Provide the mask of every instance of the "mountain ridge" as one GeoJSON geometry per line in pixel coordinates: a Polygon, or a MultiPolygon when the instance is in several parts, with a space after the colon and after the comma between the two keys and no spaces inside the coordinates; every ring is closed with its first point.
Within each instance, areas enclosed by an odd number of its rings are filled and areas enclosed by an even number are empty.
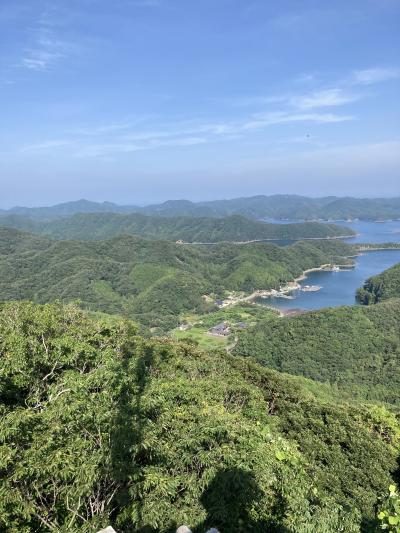
{"type": "Polygon", "coordinates": [[[246,242],[268,240],[289,240],[350,237],[356,235],[353,230],[343,226],[313,222],[274,224],[247,218],[241,215],[235,214],[220,218],[212,217],[199,217],[179,216],[163,217],[138,213],[127,214],[104,212],[95,213],[79,213],[66,217],[49,220],[34,219],[15,214],[0,216],[0,225],[40,234],[58,239],[100,240],[125,234],[141,236],[148,239],[162,239],[176,241],[210,243],[226,241],[237,242],[246,242]]]}
{"type": "Polygon", "coordinates": [[[211,216],[226,216],[232,214],[240,214],[252,218],[261,218],[266,217],[291,220],[300,219],[306,219],[341,220],[351,218],[358,218],[366,220],[400,218],[400,198],[363,198],[330,196],[324,197],[309,197],[298,195],[287,195],[278,194],[270,196],[260,195],[228,199],[193,202],[189,200],[168,200],[162,203],[144,206],[130,205],[121,205],[111,202],[93,202],[83,199],[47,207],[14,207],[8,210],[0,210],[0,214],[22,214],[35,218],[51,218],[83,212],[107,212],[156,214],[164,216],[184,215],[211,216]]]}

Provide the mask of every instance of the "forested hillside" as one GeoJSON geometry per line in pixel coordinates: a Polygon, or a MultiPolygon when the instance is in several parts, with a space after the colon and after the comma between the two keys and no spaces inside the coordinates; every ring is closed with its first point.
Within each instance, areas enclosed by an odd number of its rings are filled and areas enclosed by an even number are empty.
{"type": "Polygon", "coordinates": [[[301,274],[303,270],[344,259],[337,256],[351,255],[353,248],[338,241],[302,241],[290,246],[282,248],[272,244],[262,243],[241,245],[223,244],[207,247],[184,246],[164,241],[149,241],[131,236],[120,237],[107,241],[84,242],[78,241],[55,241],[7,228],[0,228],[0,300],[27,299],[42,303],[59,299],[63,301],[80,300],[84,308],[127,316],[151,327],[167,330],[177,325],[179,313],[190,310],[203,311],[210,308],[203,297],[207,294],[221,295],[228,291],[248,291],[277,287],[301,274]]]}
{"type": "Polygon", "coordinates": [[[242,333],[234,350],[234,354],[251,356],[264,365],[280,371],[302,376],[333,385],[347,396],[372,401],[382,401],[400,406],[400,300],[393,300],[371,307],[345,307],[324,309],[293,317],[262,322],[242,333]]]}
{"type": "Polygon", "coordinates": [[[239,214],[250,217],[259,218],[266,217],[287,220],[309,220],[313,219],[338,220],[357,218],[367,220],[400,218],[400,198],[379,198],[373,199],[369,198],[335,197],[312,198],[295,195],[281,195],[265,196],[261,195],[252,197],[194,203],[183,201],[174,201],[143,208],[143,212],[169,216],[184,214],[207,216],[227,216],[233,214],[239,214]]]}
{"type": "Polygon", "coordinates": [[[397,264],[380,274],[369,278],[357,292],[357,298],[359,302],[366,305],[378,303],[378,302],[392,298],[400,298],[400,264],[397,264]]]}
{"type": "Polygon", "coordinates": [[[147,341],[137,336],[133,325],[110,317],[95,321],[74,307],[57,305],[38,306],[31,303],[10,303],[0,306],[0,450],[0,530],[14,533],[37,531],[92,532],[111,523],[120,533],[170,533],[181,523],[190,523],[197,532],[216,525],[223,533],[241,533],[245,529],[259,533],[365,533],[378,531],[375,518],[380,499],[398,473],[400,427],[394,416],[383,409],[342,404],[308,391],[303,381],[260,366],[251,360],[220,353],[204,353],[191,346],[170,341],[147,341]]]}
{"type": "Polygon", "coordinates": [[[9,210],[0,210],[0,214],[13,215],[22,215],[36,219],[47,219],[67,216],[78,213],[94,213],[103,212],[126,213],[140,213],[161,216],[223,217],[235,214],[239,214],[251,218],[273,218],[285,220],[311,220],[315,219],[332,220],[342,220],[358,218],[363,220],[390,219],[400,219],[400,198],[374,198],[330,197],[313,198],[296,195],[274,195],[270,196],[258,195],[259,196],[200,202],[193,202],[186,200],[172,200],[157,204],[141,207],[134,205],[119,205],[109,202],[96,203],[83,200],[65,203],[50,207],[36,207],[32,208],[16,207],[9,210]]]}
{"type": "Polygon", "coordinates": [[[0,210],[0,215],[8,215],[25,216],[34,219],[53,219],[70,216],[79,213],[117,212],[124,213],[134,212],[141,209],[139,206],[119,206],[111,202],[95,202],[82,199],[80,200],[61,203],[53,206],[43,207],[29,207],[17,206],[7,210],[0,210]]]}
{"type": "Polygon", "coordinates": [[[138,214],[123,215],[114,213],[86,213],[49,221],[42,221],[14,215],[0,217],[0,225],[28,231],[59,239],[100,240],[128,234],[140,236],[151,239],[180,240],[187,242],[201,242],[210,243],[224,241],[241,242],[245,241],[274,239],[291,240],[351,236],[355,234],[353,230],[338,225],[313,222],[294,224],[269,224],[235,215],[223,218],[169,217],[149,216],[138,214]]]}

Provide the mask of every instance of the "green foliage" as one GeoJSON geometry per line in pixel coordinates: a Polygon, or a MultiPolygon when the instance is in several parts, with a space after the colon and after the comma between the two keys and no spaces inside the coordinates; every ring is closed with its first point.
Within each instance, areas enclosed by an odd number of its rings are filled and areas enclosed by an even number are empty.
{"type": "Polygon", "coordinates": [[[400,405],[400,332],[399,328],[400,300],[392,300],[372,307],[345,307],[325,309],[300,315],[261,322],[241,334],[233,353],[239,355],[253,356],[264,365],[277,370],[327,383],[351,397],[372,401],[381,401],[400,405]]]}
{"type": "Polygon", "coordinates": [[[363,287],[357,290],[357,298],[359,302],[365,305],[374,304],[390,298],[400,298],[400,263],[399,263],[381,273],[366,280],[363,287]]]}
{"type": "Polygon", "coordinates": [[[378,519],[381,523],[381,529],[386,531],[389,533],[400,533],[400,497],[398,493],[397,489],[395,485],[391,485],[389,488],[389,495],[385,503],[382,508],[378,514],[378,519]]]}
{"type": "Polygon", "coordinates": [[[137,336],[133,324],[114,318],[95,319],[71,306],[57,304],[40,306],[29,303],[7,303],[0,307],[0,529],[11,533],[36,531],[89,532],[110,523],[120,532],[171,532],[181,523],[189,523],[199,532],[214,524],[224,533],[239,533],[243,531],[294,533],[376,532],[375,507],[379,497],[392,482],[391,474],[397,467],[399,426],[394,417],[368,408],[337,404],[308,391],[301,380],[261,367],[249,359],[199,351],[196,347],[167,340],[145,340],[137,336]]]}
{"type": "Polygon", "coordinates": [[[242,303],[220,309],[216,311],[201,315],[188,316],[186,321],[201,326],[208,329],[221,322],[226,322],[232,326],[234,326],[239,322],[243,322],[247,325],[255,324],[261,320],[267,320],[277,317],[279,311],[257,304],[244,302],[242,303]]]}
{"type": "Polygon", "coordinates": [[[119,237],[108,241],[89,242],[71,241],[55,241],[7,228],[0,228],[0,300],[27,299],[42,303],[59,299],[65,302],[80,300],[82,306],[90,310],[118,314],[134,319],[158,332],[168,331],[178,324],[178,316],[185,311],[203,313],[214,308],[203,299],[204,294],[222,294],[227,290],[249,291],[277,287],[298,276],[305,269],[334,261],[337,255],[347,255],[352,253],[352,247],[337,241],[314,241],[300,242],[284,248],[271,244],[262,243],[242,245],[220,244],[213,246],[184,246],[162,241],[148,241],[132,236],[119,237]]]}
{"type": "Polygon", "coordinates": [[[181,320],[182,323],[189,325],[189,329],[182,330],[177,328],[169,333],[174,339],[192,342],[204,349],[217,348],[226,348],[234,344],[235,338],[242,328],[238,327],[238,323],[244,323],[246,327],[256,324],[260,320],[275,318],[279,312],[264,306],[250,303],[240,303],[205,314],[197,315],[184,315],[181,320]],[[221,322],[225,322],[229,325],[231,333],[228,337],[217,337],[209,334],[209,329],[221,322]]]}
{"type": "Polygon", "coordinates": [[[224,218],[196,217],[170,217],[148,216],[141,214],[133,214],[125,215],[114,213],[81,213],[68,218],[64,218],[53,220],[34,220],[14,215],[0,217],[1,225],[29,231],[58,239],[98,240],[107,239],[123,235],[135,235],[150,239],[181,240],[188,242],[201,242],[210,243],[225,241],[234,241],[239,242],[257,240],[296,240],[310,238],[325,238],[355,235],[354,231],[348,228],[332,224],[324,224],[316,222],[309,222],[294,224],[275,224],[252,220],[236,215],[224,218]]]}

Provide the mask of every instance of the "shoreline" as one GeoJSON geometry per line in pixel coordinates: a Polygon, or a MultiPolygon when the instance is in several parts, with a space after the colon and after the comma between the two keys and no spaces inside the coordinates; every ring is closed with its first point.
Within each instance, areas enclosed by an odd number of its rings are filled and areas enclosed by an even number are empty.
{"type": "MultiPolygon", "coordinates": [[[[328,264],[324,264],[319,267],[315,267],[304,270],[300,276],[290,281],[283,287],[278,290],[274,289],[258,289],[249,295],[242,297],[229,297],[224,301],[220,307],[221,309],[235,305],[242,302],[253,302],[258,298],[267,298],[275,296],[278,292],[283,295],[287,295],[296,290],[301,289],[300,281],[303,281],[308,278],[309,273],[321,271],[331,271],[333,267],[329,262],[328,264]]],[[[281,311],[279,308],[272,306],[263,306],[268,307],[279,312],[280,316],[285,316],[286,313],[281,311]]],[[[340,265],[338,266],[349,268],[354,268],[355,264],[351,265],[340,265]]]]}
{"type": "Polygon", "coordinates": [[[211,242],[199,242],[195,241],[191,242],[182,241],[182,242],[177,241],[177,243],[184,245],[213,245],[224,244],[228,243],[231,244],[240,245],[256,243],[269,242],[292,241],[295,243],[300,241],[317,240],[337,240],[354,238],[360,235],[358,234],[353,234],[351,235],[328,236],[326,237],[298,237],[294,239],[286,238],[274,238],[258,239],[243,241],[228,241],[230,240],[211,242]]]}

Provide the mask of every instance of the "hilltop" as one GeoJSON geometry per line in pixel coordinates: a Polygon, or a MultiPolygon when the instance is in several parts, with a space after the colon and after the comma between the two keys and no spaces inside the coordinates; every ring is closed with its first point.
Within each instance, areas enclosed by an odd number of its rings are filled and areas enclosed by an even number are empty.
{"type": "Polygon", "coordinates": [[[74,307],[11,302],[0,306],[0,353],[0,444],[2,451],[0,486],[0,529],[11,533],[52,530],[62,533],[95,531],[110,523],[120,532],[171,533],[180,523],[189,523],[200,532],[213,525],[225,533],[241,533],[244,525],[256,533],[338,533],[371,533],[377,531],[376,507],[398,469],[400,428],[397,419],[383,408],[347,404],[333,399],[327,388],[265,368],[250,360],[220,352],[209,353],[169,340],[146,340],[137,335],[134,324],[111,317],[95,320],[74,307]]]}

